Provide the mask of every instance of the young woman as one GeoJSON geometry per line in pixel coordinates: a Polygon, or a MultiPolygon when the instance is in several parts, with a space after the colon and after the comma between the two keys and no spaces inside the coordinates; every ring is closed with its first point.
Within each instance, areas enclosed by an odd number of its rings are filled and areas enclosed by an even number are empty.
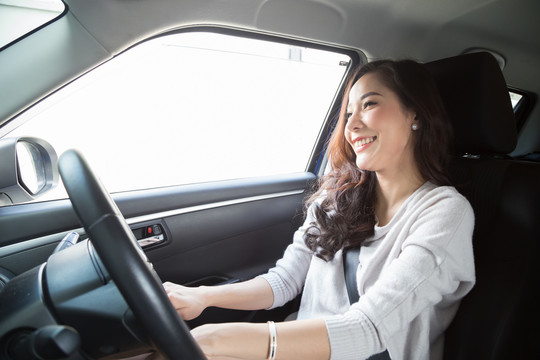
{"type": "Polygon", "coordinates": [[[171,301],[181,316],[187,320],[195,318],[208,306],[245,310],[266,309],[281,306],[303,292],[297,320],[274,324],[231,323],[205,325],[191,331],[209,359],[314,359],[329,360],[365,359],[386,350],[392,359],[442,359],[444,331],[453,319],[460,300],[473,286],[475,279],[472,245],[474,215],[468,201],[450,186],[446,172],[450,127],[434,82],[422,64],[407,60],[395,61],[382,60],[366,64],[353,74],[346,89],[338,124],[329,146],[331,171],[323,180],[319,189],[308,201],[305,224],[295,233],[294,240],[274,268],[264,275],[242,283],[215,287],[189,288],[170,283],[163,284],[171,301]],[[360,246],[357,283],[360,299],[351,306],[345,286],[342,251],[360,246]]]}

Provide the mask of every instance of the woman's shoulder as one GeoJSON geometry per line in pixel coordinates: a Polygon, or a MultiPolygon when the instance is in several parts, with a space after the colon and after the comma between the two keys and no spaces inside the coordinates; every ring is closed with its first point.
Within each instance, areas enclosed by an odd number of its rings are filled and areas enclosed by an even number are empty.
{"type": "Polygon", "coordinates": [[[420,203],[426,203],[432,206],[436,205],[438,207],[444,208],[451,211],[468,211],[472,212],[472,208],[466,197],[464,196],[453,186],[446,185],[442,186],[434,184],[430,182],[426,182],[419,190],[417,200],[420,203]]]}
{"type": "MultiPolygon", "coordinates": [[[[415,229],[423,229],[420,231],[429,232],[453,234],[459,233],[472,235],[475,219],[475,214],[468,200],[453,186],[438,186],[434,184],[427,184],[417,194],[416,198],[409,205],[407,212],[408,216],[404,215],[404,218],[413,219],[415,229]]],[[[464,239],[468,239],[467,235],[464,239]]]]}

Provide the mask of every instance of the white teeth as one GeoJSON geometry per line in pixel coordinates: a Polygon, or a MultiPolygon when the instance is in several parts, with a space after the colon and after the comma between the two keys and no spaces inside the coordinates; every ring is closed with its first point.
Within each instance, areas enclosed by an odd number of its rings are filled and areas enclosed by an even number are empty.
{"type": "Polygon", "coordinates": [[[372,137],[368,138],[364,138],[360,140],[355,143],[356,146],[362,146],[366,144],[370,143],[374,141],[376,137],[372,137]]]}

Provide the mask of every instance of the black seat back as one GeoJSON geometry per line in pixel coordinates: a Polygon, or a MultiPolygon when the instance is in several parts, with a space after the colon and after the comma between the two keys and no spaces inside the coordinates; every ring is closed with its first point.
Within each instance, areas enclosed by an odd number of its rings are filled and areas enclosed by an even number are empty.
{"type": "Polygon", "coordinates": [[[517,139],[515,122],[506,84],[496,60],[489,53],[476,53],[440,60],[427,64],[429,71],[434,75],[454,129],[455,146],[451,174],[455,185],[462,194],[468,198],[475,212],[476,220],[473,241],[477,282],[470,294],[465,297],[452,324],[446,333],[444,358],[448,360],[509,359],[540,359],[540,259],[538,259],[540,238],[540,163],[514,160],[505,155],[514,149],[517,139]]]}

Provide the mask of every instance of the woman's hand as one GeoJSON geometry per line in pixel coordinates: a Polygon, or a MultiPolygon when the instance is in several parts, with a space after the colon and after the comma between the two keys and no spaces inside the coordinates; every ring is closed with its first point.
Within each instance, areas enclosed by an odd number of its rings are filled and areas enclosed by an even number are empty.
{"type": "Polygon", "coordinates": [[[168,282],[165,282],[163,285],[168,296],[172,304],[182,319],[186,320],[191,320],[199,316],[206,307],[204,292],[200,287],[188,287],[168,282]]]}
{"type": "Polygon", "coordinates": [[[195,328],[191,332],[197,342],[205,355],[210,360],[238,360],[243,359],[248,360],[267,359],[269,339],[267,324],[233,323],[225,323],[223,324],[208,324],[195,328]]]}
{"type": "Polygon", "coordinates": [[[223,308],[241,310],[257,310],[269,308],[273,303],[273,292],[268,282],[262,278],[255,278],[247,281],[216,286],[187,287],[169,282],[165,282],[163,285],[167,294],[175,309],[184,320],[191,320],[199,316],[206,307],[213,306],[223,308]]]}

